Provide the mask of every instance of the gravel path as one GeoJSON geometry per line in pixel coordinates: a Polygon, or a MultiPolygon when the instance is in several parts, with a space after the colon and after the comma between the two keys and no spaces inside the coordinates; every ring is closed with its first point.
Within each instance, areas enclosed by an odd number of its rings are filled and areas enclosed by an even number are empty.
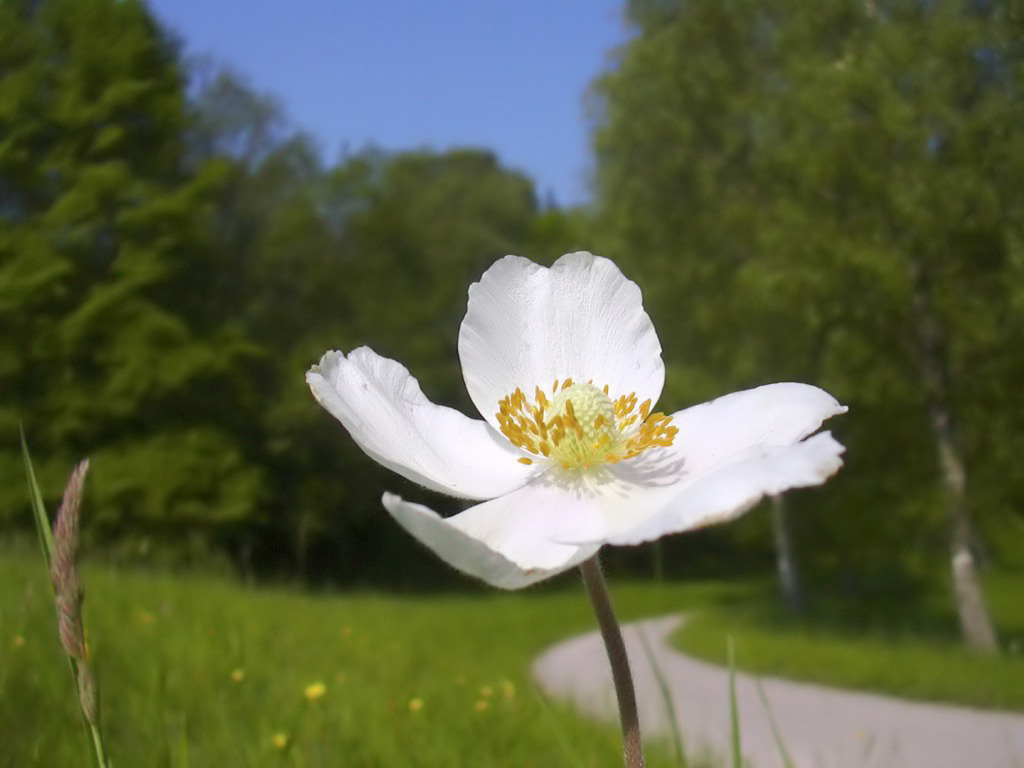
{"type": "MultiPolygon", "coordinates": [[[[744,754],[752,768],[784,767],[772,730],[772,719],[796,768],[1024,768],[1024,714],[920,703],[772,678],[760,678],[760,687],[767,701],[767,710],[758,691],[757,678],[739,673],[736,680],[744,754]]],[[[672,703],[689,755],[729,755],[728,675],[723,668],[689,658],[670,648],[667,640],[683,618],[669,616],[625,625],[624,633],[636,683],[644,737],[670,734],[668,713],[651,664],[657,665],[670,689],[672,703]],[[644,649],[644,637],[651,654],[644,649]]],[[[597,631],[570,639],[548,649],[533,664],[533,674],[548,695],[572,702],[582,713],[615,721],[617,714],[607,660],[597,631]]]]}

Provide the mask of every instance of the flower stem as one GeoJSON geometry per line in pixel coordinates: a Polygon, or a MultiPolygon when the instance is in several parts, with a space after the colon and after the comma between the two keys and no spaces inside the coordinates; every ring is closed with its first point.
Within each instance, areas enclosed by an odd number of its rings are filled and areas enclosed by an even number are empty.
{"type": "Polygon", "coordinates": [[[635,692],[624,641],[613,608],[597,555],[581,563],[580,568],[601,632],[608,656],[618,703],[623,742],[624,761],[626,768],[643,768],[644,762],[635,692]]]}

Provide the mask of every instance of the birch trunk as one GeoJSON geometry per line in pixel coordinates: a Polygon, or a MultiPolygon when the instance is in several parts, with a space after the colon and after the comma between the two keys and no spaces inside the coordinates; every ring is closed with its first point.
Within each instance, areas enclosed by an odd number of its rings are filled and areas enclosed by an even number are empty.
{"type": "Polygon", "coordinates": [[[778,575],[781,594],[788,609],[794,613],[800,613],[803,608],[803,594],[788,519],[787,509],[782,495],[773,495],[771,499],[773,531],[778,575]]]}
{"type": "Polygon", "coordinates": [[[984,598],[971,545],[973,530],[966,494],[966,471],[956,443],[954,425],[950,408],[944,332],[930,305],[927,276],[923,265],[912,261],[913,300],[920,366],[926,393],[930,425],[946,495],[950,534],[950,563],[955,604],[964,641],[972,650],[993,653],[998,651],[997,639],[984,598]]]}

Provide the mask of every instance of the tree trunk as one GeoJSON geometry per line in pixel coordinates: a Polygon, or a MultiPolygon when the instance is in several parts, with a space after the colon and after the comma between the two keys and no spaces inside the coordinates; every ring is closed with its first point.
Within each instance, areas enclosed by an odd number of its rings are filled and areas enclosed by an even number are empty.
{"type": "Polygon", "coordinates": [[[930,425],[945,488],[950,529],[950,560],[954,598],[964,641],[973,650],[992,653],[998,651],[997,638],[985,602],[971,546],[973,532],[966,494],[966,471],[956,444],[954,427],[950,408],[944,333],[939,321],[931,309],[927,275],[921,262],[912,261],[911,268],[913,283],[913,300],[920,366],[927,399],[930,425]]]}
{"type": "Polygon", "coordinates": [[[800,613],[804,607],[803,594],[789,526],[786,505],[782,495],[773,495],[771,499],[773,531],[777,568],[781,593],[787,608],[794,613],[800,613]]]}
{"type": "Polygon", "coordinates": [[[650,548],[652,563],[652,570],[654,581],[658,584],[664,584],[664,556],[662,539],[658,538],[651,543],[650,548]]]}
{"type": "Polygon", "coordinates": [[[293,547],[293,554],[296,570],[300,579],[305,579],[308,575],[306,570],[312,520],[312,514],[308,507],[303,506],[296,523],[295,536],[293,547]]]}
{"type": "Polygon", "coordinates": [[[964,641],[971,649],[986,652],[996,652],[998,648],[997,638],[988,612],[977,572],[975,557],[971,548],[972,528],[966,497],[966,477],[964,467],[955,445],[948,414],[940,407],[932,406],[931,419],[946,488],[951,529],[950,546],[950,560],[955,600],[964,641]]]}

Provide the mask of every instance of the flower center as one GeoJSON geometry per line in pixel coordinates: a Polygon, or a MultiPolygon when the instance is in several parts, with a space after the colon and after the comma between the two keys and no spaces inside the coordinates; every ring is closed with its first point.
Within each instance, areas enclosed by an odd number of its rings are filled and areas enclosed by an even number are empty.
{"type": "MultiPolygon", "coordinates": [[[[566,470],[588,469],[594,466],[632,458],[654,446],[671,446],[678,429],[671,425],[671,418],[661,413],[650,413],[651,403],[649,399],[638,405],[635,393],[621,396],[614,400],[609,396],[607,385],[602,389],[590,382],[576,384],[570,378],[560,382],[556,379],[549,395],[537,386],[532,401],[518,388],[500,401],[497,417],[502,432],[513,444],[566,470]]],[[[518,459],[521,463],[532,464],[534,460],[526,457],[518,459]]]]}

